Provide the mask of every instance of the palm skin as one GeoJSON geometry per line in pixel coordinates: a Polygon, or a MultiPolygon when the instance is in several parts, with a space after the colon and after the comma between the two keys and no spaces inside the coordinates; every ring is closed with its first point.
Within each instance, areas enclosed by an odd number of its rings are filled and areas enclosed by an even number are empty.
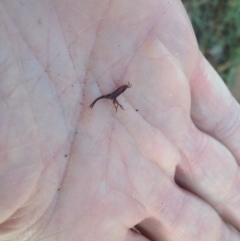
{"type": "Polygon", "coordinates": [[[1,128],[0,211],[0,240],[51,240],[117,241],[172,240],[177,241],[200,240],[217,241],[240,240],[240,235],[233,228],[240,231],[240,180],[238,164],[240,160],[240,108],[218,76],[199,51],[192,28],[181,2],[175,0],[105,1],[89,0],[69,1],[43,2],[35,1],[1,1],[0,12],[1,32],[0,91],[1,128]],[[100,100],[93,109],[88,108],[91,102],[99,96],[113,92],[116,88],[129,82],[133,86],[117,98],[124,108],[116,113],[111,100],[100,100]],[[141,234],[130,230],[135,225],[141,234]]]}

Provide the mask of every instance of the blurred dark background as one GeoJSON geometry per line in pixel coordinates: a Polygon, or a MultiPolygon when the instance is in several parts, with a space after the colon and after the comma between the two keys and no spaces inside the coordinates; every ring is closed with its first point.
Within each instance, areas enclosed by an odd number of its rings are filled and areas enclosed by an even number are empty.
{"type": "Polygon", "coordinates": [[[185,6],[193,26],[200,48],[204,55],[214,67],[221,76],[237,100],[240,102],[240,0],[181,0],[185,6]]]}

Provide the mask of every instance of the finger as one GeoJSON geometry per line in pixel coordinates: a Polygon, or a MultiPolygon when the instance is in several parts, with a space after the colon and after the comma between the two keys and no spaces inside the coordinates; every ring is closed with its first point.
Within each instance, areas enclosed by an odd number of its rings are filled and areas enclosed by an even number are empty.
{"type": "Polygon", "coordinates": [[[182,153],[183,159],[178,165],[176,175],[176,180],[182,185],[204,199],[213,206],[222,217],[233,225],[240,231],[240,176],[239,167],[235,161],[234,157],[231,154],[228,149],[211,137],[201,132],[193,126],[186,136],[186,137],[182,142],[177,144],[182,153]]]}
{"type": "Polygon", "coordinates": [[[159,198],[157,202],[150,205],[148,210],[149,214],[149,217],[139,224],[137,228],[143,235],[154,241],[160,241],[164,240],[171,241],[183,240],[186,241],[195,240],[199,241],[206,240],[210,241],[229,240],[240,240],[238,233],[224,223],[219,216],[210,206],[191,194],[181,190],[172,183],[170,183],[168,178],[159,189],[159,198]]]}
{"type": "Polygon", "coordinates": [[[195,71],[190,80],[192,104],[191,109],[191,115],[194,122],[197,127],[207,133],[214,137],[223,143],[232,153],[240,165],[240,106],[230,93],[220,77],[212,67],[206,60],[205,58],[201,56],[197,67],[195,71]]]}
{"type": "MultiPolygon", "coordinates": [[[[140,175],[135,174],[134,178],[132,181],[133,186],[132,193],[135,200],[142,204],[139,210],[144,220],[138,224],[137,228],[141,233],[152,241],[172,241],[182,240],[186,241],[191,240],[196,240],[200,241],[205,240],[211,241],[228,240],[240,240],[240,236],[231,228],[227,226],[213,208],[197,197],[179,188],[174,182],[152,163],[149,163],[148,167],[141,171],[140,175]],[[143,178],[145,182],[142,183],[143,178]]],[[[132,176],[131,171],[128,172],[130,178],[132,176]]],[[[128,224],[134,224],[134,219],[128,224]]],[[[128,162],[132,162],[130,158],[128,162]]]]}

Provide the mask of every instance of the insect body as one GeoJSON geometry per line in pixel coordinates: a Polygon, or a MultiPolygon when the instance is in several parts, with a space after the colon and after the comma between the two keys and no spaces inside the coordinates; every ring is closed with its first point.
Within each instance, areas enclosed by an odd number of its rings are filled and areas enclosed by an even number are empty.
{"type": "Polygon", "coordinates": [[[104,98],[108,99],[112,99],[113,101],[114,106],[116,110],[117,113],[117,109],[119,105],[121,109],[124,110],[124,109],[120,103],[118,102],[116,98],[121,94],[128,88],[131,88],[132,85],[129,82],[128,85],[123,85],[118,88],[113,92],[109,94],[98,97],[89,107],[92,108],[93,108],[93,107],[97,101],[104,98]]]}

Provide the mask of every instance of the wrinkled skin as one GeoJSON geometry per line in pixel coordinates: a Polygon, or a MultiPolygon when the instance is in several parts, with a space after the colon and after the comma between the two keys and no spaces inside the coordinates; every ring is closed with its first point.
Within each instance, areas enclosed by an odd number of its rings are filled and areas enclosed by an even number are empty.
{"type": "Polygon", "coordinates": [[[200,53],[192,28],[181,2],[176,0],[119,0],[111,1],[88,0],[33,1],[27,0],[15,1],[1,0],[0,5],[0,80],[0,156],[0,240],[61,241],[143,241],[147,240],[158,241],[231,241],[240,240],[240,174],[239,170],[240,156],[240,108],[218,75],[200,53]],[[111,100],[101,100],[90,110],[89,105],[99,96],[113,92],[116,88],[129,82],[133,85],[117,98],[124,108],[116,112],[111,100]],[[131,230],[135,225],[141,234],[131,230]]]}

